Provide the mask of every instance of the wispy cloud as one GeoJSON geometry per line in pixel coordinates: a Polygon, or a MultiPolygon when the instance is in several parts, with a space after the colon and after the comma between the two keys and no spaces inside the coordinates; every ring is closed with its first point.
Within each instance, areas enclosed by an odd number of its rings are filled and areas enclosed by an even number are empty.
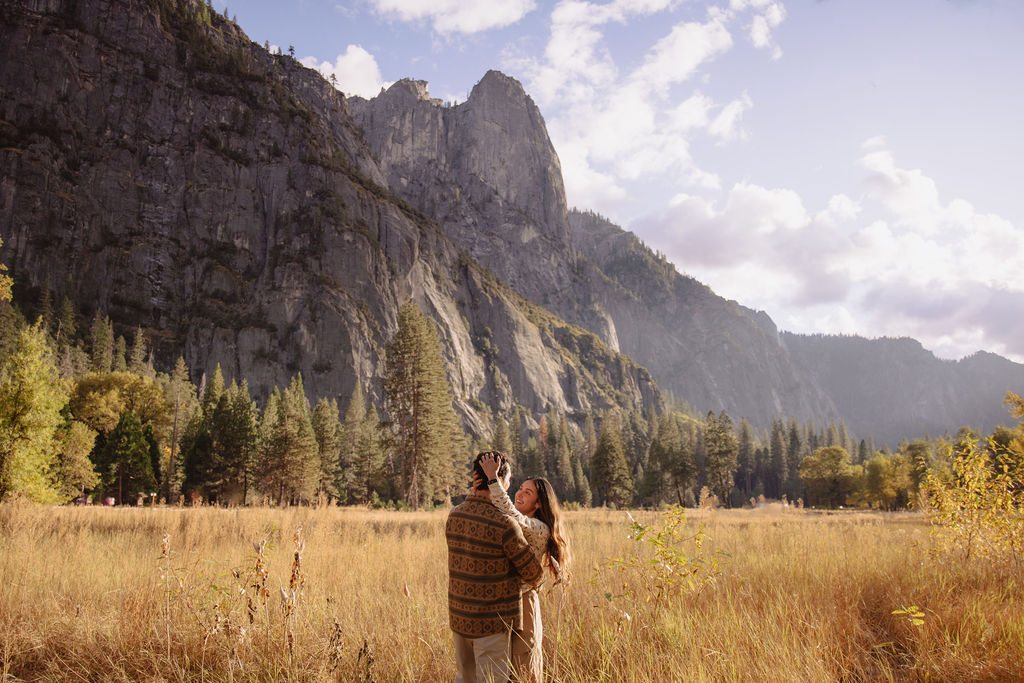
{"type": "Polygon", "coordinates": [[[371,0],[371,4],[381,15],[407,22],[422,21],[429,22],[435,32],[443,35],[458,34],[471,34],[515,24],[536,7],[535,0],[475,0],[468,2],[461,0],[371,0]]]}

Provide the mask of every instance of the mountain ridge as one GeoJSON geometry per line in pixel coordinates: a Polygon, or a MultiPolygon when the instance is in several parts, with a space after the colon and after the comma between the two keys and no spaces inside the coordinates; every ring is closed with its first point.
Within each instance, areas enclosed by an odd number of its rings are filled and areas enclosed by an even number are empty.
{"type": "Polygon", "coordinates": [[[258,397],[300,371],[314,395],[348,397],[356,382],[379,401],[384,347],[395,329],[398,307],[410,297],[437,323],[457,406],[471,433],[486,434],[490,414],[505,414],[519,404],[535,417],[553,407],[574,417],[604,409],[653,410],[663,389],[687,400],[697,412],[724,410],[763,429],[777,415],[820,424],[844,418],[853,434],[889,441],[921,433],[923,409],[933,409],[954,431],[962,420],[997,423],[1006,388],[1024,387],[1024,366],[983,356],[956,374],[944,373],[915,350],[885,355],[894,366],[859,366],[894,396],[888,416],[861,410],[861,403],[880,400],[866,388],[850,393],[847,376],[834,370],[856,359],[837,345],[780,332],[767,314],[724,299],[670,265],[632,234],[596,215],[567,208],[559,161],[539,110],[517,80],[495,71],[486,72],[464,103],[450,106],[430,97],[426,82],[402,79],[372,99],[345,98],[310,68],[252,43],[238,27],[195,0],[13,1],[2,6],[0,85],[0,256],[11,268],[19,301],[37,300],[47,282],[73,297],[85,316],[104,310],[123,331],[142,324],[166,360],[181,349],[197,375],[221,364],[229,377],[246,377],[258,397]],[[909,409],[913,387],[926,387],[940,401],[909,409]],[[904,384],[884,384],[896,366],[904,384]]]}

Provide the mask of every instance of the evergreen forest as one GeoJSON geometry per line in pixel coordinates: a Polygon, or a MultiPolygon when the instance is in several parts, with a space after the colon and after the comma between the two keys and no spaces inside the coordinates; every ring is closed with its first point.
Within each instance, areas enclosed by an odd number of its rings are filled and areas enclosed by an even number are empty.
{"type": "MultiPolygon", "coordinates": [[[[309,397],[298,374],[284,387],[275,388],[261,405],[251,396],[245,377],[224,377],[219,367],[195,381],[183,357],[170,368],[156,368],[144,329],[119,334],[105,315],[82,321],[67,298],[56,304],[44,290],[35,321],[27,320],[11,296],[11,278],[0,273],[0,499],[24,498],[51,503],[270,505],[334,504],[402,508],[427,508],[446,504],[467,490],[471,455],[481,449],[498,449],[511,459],[515,483],[527,476],[545,476],[569,507],[754,506],[770,501],[823,508],[856,507],[897,510],[918,505],[925,476],[949,476],[956,454],[981,442],[994,463],[1023,452],[1024,426],[1002,427],[985,436],[963,425],[955,432],[878,448],[871,437],[855,438],[841,422],[818,426],[778,416],[764,433],[722,411],[702,414],[668,392],[659,411],[568,415],[553,411],[534,416],[517,407],[509,414],[491,416],[489,433],[475,438],[466,432],[455,410],[435,325],[410,300],[400,309],[398,330],[388,346],[380,406],[370,402],[368,388],[357,383],[351,397],[309,397]]],[[[1024,417],[1022,398],[1009,392],[1007,402],[1014,417],[1024,417]]]]}

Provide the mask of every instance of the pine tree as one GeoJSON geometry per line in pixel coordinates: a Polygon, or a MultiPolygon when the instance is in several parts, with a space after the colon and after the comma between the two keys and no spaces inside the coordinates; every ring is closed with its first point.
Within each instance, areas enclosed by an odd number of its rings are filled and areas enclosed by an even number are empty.
{"type": "Polygon", "coordinates": [[[54,329],[54,312],[53,295],[49,279],[48,278],[42,291],[40,299],[38,318],[42,321],[43,328],[47,335],[52,337],[54,329]]]}
{"type": "Polygon", "coordinates": [[[752,494],[754,471],[754,447],[750,424],[744,416],[741,420],[738,435],[737,469],[736,476],[736,484],[740,490],[744,501],[749,500],[752,494]]]}
{"type": "Polygon", "coordinates": [[[554,450],[554,479],[553,484],[560,499],[567,500],[575,493],[576,488],[571,460],[571,451],[569,443],[569,435],[567,425],[564,417],[561,418],[558,441],[554,450]]]}
{"type": "Polygon", "coordinates": [[[631,501],[633,494],[633,484],[619,433],[621,428],[618,418],[614,416],[607,416],[603,421],[592,463],[592,485],[598,504],[612,504],[618,507],[623,507],[631,501]]]}
{"type": "Polygon", "coordinates": [[[150,457],[150,445],[145,436],[143,426],[133,412],[129,411],[123,414],[97,455],[97,468],[100,474],[102,488],[106,495],[114,497],[119,505],[135,499],[138,495],[152,492],[155,487],[155,480],[150,457]]]}
{"type": "Polygon", "coordinates": [[[708,486],[724,506],[731,506],[731,493],[733,486],[738,454],[738,448],[732,422],[724,410],[717,417],[710,410],[707,417],[705,434],[708,486]]]}
{"type": "Polygon", "coordinates": [[[316,438],[313,430],[310,410],[305,393],[301,375],[297,375],[283,393],[279,411],[279,420],[275,427],[275,441],[283,470],[287,475],[284,497],[280,501],[286,500],[294,504],[309,502],[315,497],[319,474],[319,461],[316,438]]]}
{"type": "Polygon", "coordinates": [[[308,503],[315,498],[319,477],[319,454],[308,403],[305,396],[302,378],[298,375],[292,379],[289,387],[282,393],[276,386],[267,402],[259,428],[259,453],[255,470],[256,486],[264,496],[281,504],[308,503]]]}
{"type": "Polygon", "coordinates": [[[536,445],[534,451],[534,457],[530,459],[530,476],[548,477],[551,447],[551,431],[552,425],[547,415],[542,415],[539,422],[536,438],[536,445]]]}
{"type": "Polygon", "coordinates": [[[128,372],[128,366],[126,358],[127,348],[127,343],[123,335],[118,335],[115,341],[113,353],[112,371],[117,372],[128,372]]]}
{"type": "Polygon", "coordinates": [[[785,485],[784,491],[790,501],[795,501],[803,496],[804,487],[803,482],[799,474],[799,467],[802,460],[810,454],[801,438],[799,426],[795,419],[790,419],[788,425],[788,436],[786,442],[786,468],[789,476],[785,485]]]}
{"type": "Polygon", "coordinates": [[[285,493],[286,474],[280,466],[280,459],[275,441],[277,426],[280,420],[282,396],[279,388],[275,386],[264,406],[258,429],[258,450],[254,473],[254,484],[265,499],[281,502],[285,493]]]}
{"type": "Polygon", "coordinates": [[[366,456],[359,448],[362,427],[367,413],[365,401],[361,384],[356,381],[340,430],[339,457],[336,473],[335,486],[339,493],[339,499],[343,502],[367,502],[369,493],[367,480],[360,472],[362,458],[366,456]]]}
{"type": "Polygon", "coordinates": [[[754,450],[754,483],[751,493],[752,497],[766,496],[768,484],[770,467],[770,452],[768,446],[760,446],[754,450]]]}
{"type": "Polygon", "coordinates": [[[679,413],[666,413],[658,418],[656,431],[657,435],[651,442],[645,471],[646,483],[645,497],[653,503],[666,498],[675,499],[677,504],[684,505],[686,490],[693,485],[697,471],[694,455],[694,437],[692,424],[679,413]]]}
{"type": "Polygon", "coordinates": [[[208,487],[210,475],[214,468],[212,435],[209,427],[211,415],[197,405],[185,426],[181,438],[181,492],[187,501],[193,502],[201,498],[209,498],[208,487]]]}
{"type": "Polygon", "coordinates": [[[502,417],[495,418],[494,433],[492,444],[492,448],[506,455],[509,454],[511,443],[508,424],[502,417]]]}
{"type": "Polygon", "coordinates": [[[839,432],[834,421],[830,421],[825,441],[825,445],[829,447],[840,446],[839,432]]]}
{"type": "Polygon", "coordinates": [[[108,316],[101,317],[98,310],[95,315],[90,329],[91,351],[91,370],[98,373],[110,373],[113,365],[114,341],[112,324],[108,316]]]}
{"type": "Polygon", "coordinates": [[[583,467],[583,473],[589,477],[591,476],[590,465],[590,461],[594,456],[594,452],[597,448],[597,429],[594,425],[594,414],[588,413],[583,422],[583,433],[581,437],[583,444],[583,448],[580,452],[580,463],[583,467]]]}
{"type": "Polygon", "coordinates": [[[552,478],[557,477],[556,452],[561,436],[561,431],[565,423],[564,420],[553,406],[550,406],[547,415],[547,420],[549,428],[548,432],[546,450],[546,458],[544,462],[544,469],[547,477],[552,478]]]}
{"type": "Polygon", "coordinates": [[[232,396],[240,390],[234,381],[230,390],[225,390],[222,372],[219,363],[215,368],[198,404],[184,431],[182,438],[182,457],[184,464],[183,492],[190,498],[201,496],[210,502],[225,502],[229,499],[236,502],[241,498],[245,480],[246,462],[252,446],[247,443],[236,443],[236,439],[246,440],[243,435],[248,427],[244,413],[239,415],[236,423],[232,396]]]}
{"type": "Polygon", "coordinates": [[[147,360],[148,354],[148,345],[145,333],[141,327],[137,327],[134,335],[128,362],[128,370],[141,376],[145,376],[149,374],[151,370],[147,360]]]}
{"type": "Polygon", "coordinates": [[[656,422],[651,431],[656,434],[650,445],[648,452],[647,465],[641,489],[641,498],[651,504],[657,504],[666,499],[672,489],[670,482],[669,473],[672,468],[672,461],[680,445],[680,439],[676,422],[671,413],[664,413],[656,422]]]}
{"type": "Polygon", "coordinates": [[[225,389],[225,385],[222,371],[219,363],[218,363],[209,379],[204,379],[200,396],[200,403],[204,414],[208,415],[212,413],[219,401],[221,396],[225,389]]]}
{"type": "Polygon", "coordinates": [[[356,468],[356,474],[363,487],[366,496],[360,500],[370,501],[376,495],[378,499],[391,498],[395,496],[396,490],[394,486],[394,470],[389,468],[387,458],[381,441],[379,428],[380,423],[376,407],[371,404],[367,407],[364,419],[358,431],[357,449],[360,455],[356,468]]]}
{"type": "Polygon", "coordinates": [[[861,439],[858,446],[856,464],[865,464],[872,456],[868,449],[867,442],[863,439],[861,439]]]}
{"type": "Polygon", "coordinates": [[[178,453],[182,433],[188,421],[188,416],[192,414],[198,405],[195,388],[189,378],[188,366],[180,355],[171,374],[164,384],[164,395],[171,414],[171,424],[169,456],[163,479],[163,497],[169,503],[180,488],[178,453]]]}
{"type": "Polygon", "coordinates": [[[780,499],[784,493],[790,474],[788,466],[786,448],[786,440],[782,421],[776,417],[772,423],[769,451],[769,473],[765,483],[766,495],[771,498],[780,499]]]}
{"type": "Polygon", "coordinates": [[[589,482],[583,470],[581,460],[578,454],[574,450],[572,458],[573,477],[575,485],[575,490],[571,499],[588,508],[592,502],[592,493],[589,482]]]}
{"type": "Polygon", "coordinates": [[[61,380],[45,331],[39,322],[17,332],[11,354],[0,362],[0,501],[16,493],[41,502],[52,502],[58,497],[52,483],[51,469],[54,465],[53,439],[62,419],[61,412],[69,400],[65,382],[61,380]]]}
{"type": "Polygon", "coordinates": [[[509,426],[509,438],[510,442],[509,451],[510,463],[514,474],[518,470],[522,471],[525,466],[524,460],[525,456],[525,451],[522,437],[523,423],[522,412],[520,406],[516,405],[509,426]]]}
{"type": "Polygon", "coordinates": [[[623,443],[627,459],[633,469],[641,469],[646,466],[646,460],[650,442],[648,435],[648,422],[639,411],[635,410],[630,412],[626,421],[623,432],[623,443]]]}
{"type": "Polygon", "coordinates": [[[317,495],[323,495],[335,498],[339,495],[336,483],[336,478],[341,448],[341,426],[337,402],[332,399],[320,398],[313,409],[312,424],[317,443],[319,464],[318,475],[317,495]]]}
{"type": "Polygon", "coordinates": [[[436,326],[421,313],[414,303],[410,301],[400,308],[398,330],[388,348],[384,392],[393,459],[397,463],[402,499],[411,506],[417,507],[451,495],[461,484],[462,476],[456,464],[456,457],[462,455],[464,438],[452,405],[451,389],[445,373],[436,326]]]}
{"type": "Polygon", "coordinates": [[[837,445],[847,451],[848,453],[852,451],[851,442],[847,428],[844,420],[841,419],[838,427],[838,441],[837,445]]]}
{"type": "Polygon", "coordinates": [[[211,502],[226,503],[244,503],[247,495],[248,479],[257,444],[256,408],[250,397],[247,383],[238,384],[233,380],[231,384],[222,394],[208,421],[207,427],[210,431],[211,441],[211,467],[206,476],[206,485],[211,502]]]}
{"type": "Polygon", "coordinates": [[[66,294],[62,299],[57,321],[58,327],[55,336],[57,348],[61,352],[74,346],[77,332],[76,319],[73,303],[66,294]]]}

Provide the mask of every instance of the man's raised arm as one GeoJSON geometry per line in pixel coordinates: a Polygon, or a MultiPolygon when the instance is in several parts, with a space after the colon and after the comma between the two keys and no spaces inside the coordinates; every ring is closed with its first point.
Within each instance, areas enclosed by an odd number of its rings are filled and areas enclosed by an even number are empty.
{"type": "Polygon", "coordinates": [[[516,571],[525,583],[535,586],[540,584],[542,576],[542,566],[531,549],[521,529],[518,524],[513,524],[503,537],[503,545],[505,554],[516,571]]]}

